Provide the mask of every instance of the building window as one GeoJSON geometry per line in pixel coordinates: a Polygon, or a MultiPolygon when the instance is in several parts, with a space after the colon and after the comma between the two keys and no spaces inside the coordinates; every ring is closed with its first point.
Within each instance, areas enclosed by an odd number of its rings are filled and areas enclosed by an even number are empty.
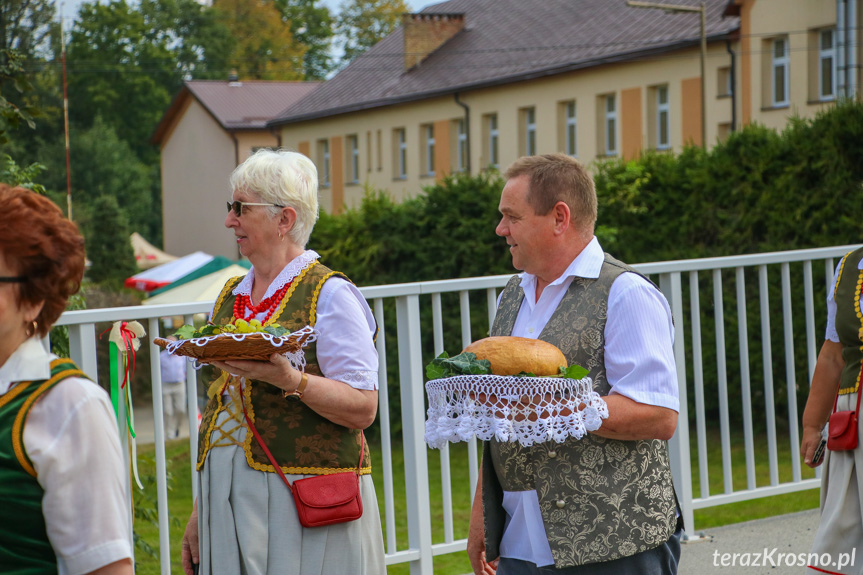
{"type": "Polygon", "coordinates": [[[394,165],[394,173],[396,179],[407,179],[407,148],[406,133],[404,128],[399,128],[394,130],[394,144],[393,148],[395,152],[394,165]]]}
{"type": "Polygon", "coordinates": [[[382,161],[382,130],[378,129],[376,133],[376,158],[377,162],[376,167],[379,172],[383,170],[382,161]]]}
{"type": "Polygon", "coordinates": [[[577,156],[577,126],[576,101],[570,101],[565,103],[564,146],[565,153],[573,157],[577,156]]]}
{"type": "Polygon", "coordinates": [[[820,100],[831,100],[835,98],[836,92],[836,59],[835,36],[835,29],[827,29],[819,31],[818,82],[819,83],[818,94],[820,100]]]}
{"type": "Polygon", "coordinates": [[[524,155],[528,156],[536,154],[536,128],[535,107],[525,108],[520,111],[520,155],[524,155]]]}
{"type": "Polygon", "coordinates": [[[367,162],[367,172],[372,172],[372,135],[371,131],[367,131],[366,138],[367,162]]]}
{"type": "Polygon", "coordinates": [[[717,97],[728,97],[732,95],[732,80],[733,80],[730,67],[722,67],[717,70],[717,97]]]}
{"type": "Polygon", "coordinates": [[[670,148],[670,118],[668,88],[666,85],[656,87],[656,123],[657,129],[656,136],[656,148],[661,150],[670,148]]]}
{"type": "Polygon", "coordinates": [[[617,155],[617,143],[616,139],[617,121],[616,98],[614,94],[602,96],[604,113],[603,130],[603,145],[601,148],[606,156],[612,156],[617,155]]]}
{"type": "Polygon", "coordinates": [[[359,182],[359,158],[358,135],[351,135],[346,137],[348,152],[346,159],[347,163],[346,170],[348,183],[355,184],[359,182]]]}
{"type": "Polygon", "coordinates": [[[468,150],[467,127],[464,119],[460,119],[456,121],[456,155],[456,168],[458,172],[463,172],[467,170],[467,156],[468,150]]]}
{"type": "Polygon", "coordinates": [[[772,72],[771,76],[772,98],[771,104],[775,107],[788,105],[789,101],[789,47],[787,38],[778,38],[771,41],[771,47],[772,63],[771,68],[772,72]]]}
{"type": "Polygon", "coordinates": [[[318,163],[320,167],[319,174],[319,182],[321,187],[330,187],[330,149],[329,142],[326,138],[318,141],[317,147],[318,163]]]}
{"type": "Polygon", "coordinates": [[[499,142],[498,119],[497,114],[489,114],[484,117],[484,129],[485,135],[484,139],[483,152],[484,160],[487,167],[498,168],[499,164],[499,142]]]}
{"type": "Polygon", "coordinates": [[[435,176],[435,143],[434,126],[430,124],[421,127],[423,153],[422,158],[421,173],[426,176],[435,176]]]}

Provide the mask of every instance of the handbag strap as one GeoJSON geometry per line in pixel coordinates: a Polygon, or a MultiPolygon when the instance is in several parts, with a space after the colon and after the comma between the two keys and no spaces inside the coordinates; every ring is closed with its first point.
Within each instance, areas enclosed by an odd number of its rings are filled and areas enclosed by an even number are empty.
{"type": "MultiPolygon", "coordinates": [[[[857,394],[857,403],[856,412],[859,416],[860,405],[861,401],[861,395],[863,395],[863,389],[861,389],[861,385],[863,385],[863,367],[861,367],[861,371],[858,377],[857,394]]],[[[837,408],[838,402],[838,398],[839,394],[837,387],[837,392],[834,400],[833,413],[835,413],[837,408]]],[[[841,380],[839,385],[841,387],[841,380]]]]}
{"type": "MultiPolygon", "coordinates": [[[[256,440],[261,447],[276,471],[287,486],[289,490],[293,491],[291,482],[286,477],[284,473],[249,417],[245,405],[242,392],[240,395],[240,401],[245,419],[256,440]]],[[[361,444],[359,460],[356,473],[358,477],[360,476],[362,461],[364,450],[364,433],[361,429],[361,444]]]]}

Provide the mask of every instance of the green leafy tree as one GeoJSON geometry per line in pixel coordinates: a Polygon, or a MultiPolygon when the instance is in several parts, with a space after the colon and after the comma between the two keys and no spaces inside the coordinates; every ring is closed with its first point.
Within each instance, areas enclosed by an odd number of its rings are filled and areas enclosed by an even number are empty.
{"type": "Polygon", "coordinates": [[[410,11],[404,0],[347,0],[342,6],[337,20],[336,29],[342,43],[343,52],[342,63],[346,64],[371,47],[398,27],[401,21],[401,15],[410,11]]]}
{"type": "Polygon", "coordinates": [[[82,4],[66,53],[69,79],[70,119],[80,127],[90,127],[98,113],[136,153],[139,157],[153,164],[157,163],[157,151],[148,141],[174,95],[188,76],[203,77],[224,73],[231,42],[227,29],[217,21],[216,15],[193,0],[142,0],[134,5],[122,0],[113,0],[105,4],[94,2],[82,4]]]}
{"type": "Polygon", "coordinates": [[[251,1],[247,0],[215,0],[213,6],[220,23],[228,29],[235,42],[230,61],[232,68],[236,70],[240,79],[267,80],[303,80],[303,62],[305,47],[294,40],[290,24],[285,22],[275,4],[272,0],[251,1]]]}
{"type": "Polygon", "coordinates": [[[134,254],[129,240],[130,230],[127,216],[120,208],[115,197],[111,195],[102,195],[95,199],[89,206],[87,222],[88,233],[85,234],[87,256],[91,263],[87,275],[92,282],[109,284],[117,288],[121,287],[124,280],[137,272],[134,254]]]}
{"type": "Polygon", "coordinates": [[[322,80],[336,67],[331,54],[332,42],[334,34],[334,21],[329,9],[318,0],[276,0],[275,5],[285,21],[289,24],[294,41],[306,47],[303,59],[304,75],[306,80],[322,80]]]}

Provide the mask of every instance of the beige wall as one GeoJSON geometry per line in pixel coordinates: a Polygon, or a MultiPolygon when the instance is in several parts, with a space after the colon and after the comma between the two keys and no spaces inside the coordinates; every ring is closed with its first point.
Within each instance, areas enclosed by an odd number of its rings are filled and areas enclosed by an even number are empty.
{"type": "MultiPolygon", "coordinates": [[[[459,97],[470,109],[470,169],[475,173],[489,166],[488,117],[495,113],[498,126],[498,166],[502,170],[515,160],[525,145],[524,109],[535,108],[537,153],[564,151],[564,102],[575,100],[577,109],[577,157],[587,164],[604,155],[605,96],[615,96],[617,155],[630,158],[657,145],[657,87],[667,87],[668,98],[670,149],[679,152],[686,143],[701,144],[702,95],[699,48],[694,47],[633,62],[613,64],[539,79],[461,93],[459,97]]],[[[835,25],[835,0],[737,0],[741,8],[741,39],[730,44],[715,42],[708,46],[705,77],[706,137],[709,146],[730,135],[733,105],[736,109],[736,128],[754,120],[780,130],[791,115],[811,116],[828,103],[811,101],[813,67],[811,53],[817,29],[835,25]],[[790,105],[778,108],[762,106],[771,65],[763,49],[767,40],[782,33],[789,38],[790,105]],[[728,47],[736,54],[734,99],[726,88],[732,60],[728,47]]],[[[395,199],[411,197],[455,167],[455,121],[465,116],[452,96],[441,97],[288,125],[282,132],[283,145],[300,150],[311,150],[311,157],[321,169],[315,142],[324,139],[341,143],[347,135],[358,135],[361,175],[359,183],[334,185],[321,191],[321,208],[331,211],[359,205],[365,184],[388,191],[395,199]],[[435,125],[436,175],[424,174],[423,126],[435,125]],[[407,178],[397,179],[395,169],[397,150],[393,132],[401,128],[405,129],[407,146],[407,178]]]]}
{"type": "Polygon", "coordinates": [[[211,115],[193,98],[164,141],[161,152],[162,196],[164,248],[170,254],[181,256],[197,251],[238,259],[238,253],[232,233],[224,227],[225,203],[230,197],[228,178],[236,163],[237,155],[242,162],[255,146],[276,146],[276,138],[266,131],[236,133],[237,147],[232,135],[224,131],[211,115]]]}
{"type": "MultiPolygon", "coordinates": [[[[782,129],[790,117],[795,115],[810,117],[830,102],[823,102],[813,98],[814,92],[812,86],[817,78],[817,35],[814,31],[836,26],[836,0],[748,0],[750,21],[747,26],[751,38],[748,51],[744,50],[743,58],[749,60],[748,68],[751,76],[746,83],[751,86],[751,92],[748,96],[752,120],[778,130],[782,129]],[[771,64],[770,41],[778,37],[786,37],[789,44],[789,73],[790,103],[786,106],[772,107],[771,102],[771,64]]],[[[863,3],[858,2],[858,6],[863,9],[863,3]]],[[[748,98],[744,92],[740,98],[748,98]]]]}

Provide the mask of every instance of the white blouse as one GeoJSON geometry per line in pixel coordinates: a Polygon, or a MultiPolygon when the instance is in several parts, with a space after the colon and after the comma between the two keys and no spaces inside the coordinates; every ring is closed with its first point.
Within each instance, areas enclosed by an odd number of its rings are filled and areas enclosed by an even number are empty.
{"type": "MultiPolygon", "coordinates": [[[[318,332],[317,347],[317,360],[324,376],[330,379],[343,382],[357,389],[378,390],[378,357],[374,342],[375,319],[366,301],[356,286],[340,277],[332,277],[325,282],[320,292],[317,304],[317,318],[315,328],[318,332]]],[[[269,297],[295,278],[312,262],[321,257],[313,250],[307,250],[286,266],[267,289],[263,299],[269,297]]],[[[233,291],[234,295],[251,295],[254,278],[254,266],[233,291]]],[[[264,322],[266,312],[254,316],[264,322]]]]}
{"type": "MultiPolygon", "coordinates": [[[[61,381],[33,405],[24,428],[23,444],[37,473],[37,479],[44,491],[42,510],[46,522],[48,539],[57,556],[59,575],[76,575],[93,571],[101,567],[132,556],[128,518],[129,503],[125,495],[123,458],[113,410],[107,392],[90,380],[74,377],[61,381]]],[[[43,349],[40,339],[32,338],[22,343],[0,369],[0,396],[5,395],[16,382],[50,379],[50,361],[57,357],[43,349]]]]}

